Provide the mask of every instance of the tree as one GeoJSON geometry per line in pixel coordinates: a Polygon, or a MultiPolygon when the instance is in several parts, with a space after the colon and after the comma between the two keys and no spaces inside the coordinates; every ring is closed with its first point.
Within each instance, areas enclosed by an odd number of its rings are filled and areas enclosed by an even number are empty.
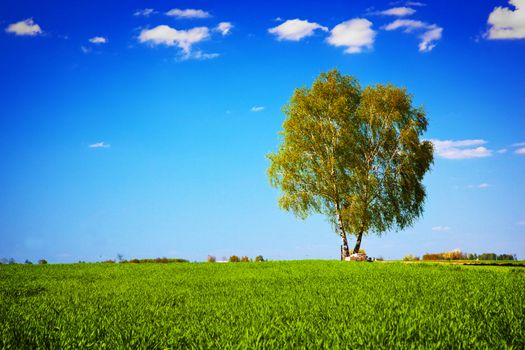
{"type": "Polygon", "coordinates": [[[431,142],[419,139],[428,126],[423,108],[412,107],[412,97],[403,88],[380,84],[362,89],[354,77],[342,75],[335,69],[326,73],[321,73],[310,89],[305,87],[296,89],[290,101],[283,109],[286,116],[281,134],[282,142],[277,152],[268,154],[270,165],[268,173],[271,184],[283,192],[279,200],[280,207],[303,219],[314,213],[325,214],[341,238],[345,257],[349,255],[347,235],[356,236],[356,242],[353,252],[358,252],[364,235],[372,233],[380,235],[386,231],[394,229],[403,229],[411,225],[422,213],[426,192],[422,182],[433,161],[433,147],[431,142]]]}

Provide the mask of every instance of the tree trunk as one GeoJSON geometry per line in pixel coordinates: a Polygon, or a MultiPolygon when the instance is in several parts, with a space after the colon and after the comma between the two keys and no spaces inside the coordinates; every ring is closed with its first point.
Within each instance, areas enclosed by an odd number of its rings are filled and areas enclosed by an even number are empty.
{"type": "Polygon", "coordinates": [[[347,237],[344,227],[343,223],[339,215],[337,215],[338,226],[338,230],[342,240],[342,258],[343,260],[350,255],[347,237]]]}
{"type": "Polygon", "coordinates": [[[343,252],[342,250],[343,256],[343,261],[346,257],[350,256],[349,248],[347,238],[345,233],[343,232],[342,231],[341,235],[343,246],[343,252]]]}
{"type": "Polygon", "coordinates": [[[360,232],[357,237],[356,245],[355,246],[353,252],[353,254],[359,253],[360,248],[363,235],[363,232],[360,232]]]}

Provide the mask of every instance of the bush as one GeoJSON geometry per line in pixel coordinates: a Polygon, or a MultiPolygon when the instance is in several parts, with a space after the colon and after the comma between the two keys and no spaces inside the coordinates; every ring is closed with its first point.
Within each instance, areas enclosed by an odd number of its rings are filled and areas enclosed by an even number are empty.
{"type": "Polygon", "coordinates": [[[212,263],[216,262],[216,257],[211,255],[208,255],[207,257],[207,261],[208,263],[212,263]]]}
{"type": "Polygon", "coordinates": [[[249,262],[249,257],[245,256],[242,256],[240,260],[242,262],[249,262]]]}
{"type": "Polygon", "coordinates": [[[480,254],[478,258],[480,259],[478,260],[497,260],[497,255],[494,253],[482,253],[484,254],[480,254]]]}
{"type": "Polygon", "coordinates": [[[240,260],[238,256],[234,255],[230,256],[228,261],[231,262],[239,262],[240,260]]]}
{"type": "Polygon", "coordinates": [[[47,260],[45,259],[40,259],[38,262],[39,265],[44,265],[48,264],[47,260]]]}
{"type": "Polygon", "coordinates": [[[27,264],[32,264],[32,262],[30,260],[26,259],[24,263],[27,264]]]}
{"type": "Polygon", "coordinates": [[[500,254],[502,255],[498,255],[497,260],[515,260],[513,255],[509,254],[500,254]]]}
{"type": "Polygon", "coordinates": [[[423,260],[460,260],[467,259],[467,255],[463,253],[458,249],[456,249],[448,252],[436,253],[428,253],[423,255],[423,260]]]}
{"type": "Polygon", "coordinates": [[[255,262],[263,262],[265,261],[262,255],[258,255],[257,257],[256,255],[255,262]]]}
{"type": "Polygon", "coordinates": [[[406,255],[403,259],[403,261],[418,261],[421,259],[417,256],[415,256],[408,254],[410,255],[406,255]]]}

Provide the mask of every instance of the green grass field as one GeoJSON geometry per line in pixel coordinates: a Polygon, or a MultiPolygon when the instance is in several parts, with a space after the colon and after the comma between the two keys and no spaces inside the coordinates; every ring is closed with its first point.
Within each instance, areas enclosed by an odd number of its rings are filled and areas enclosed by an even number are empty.
{"type": "Polygon", "coordinates": [[[437,264],[369,263],[347,263],[335,261],[292,261],[282,262],[210,264],[202,263],[158,264],[84,264],[39,266],[25,265],[0,265],[0,349],[33,349],[104,348],[108,349],[259,348],[369,348],[373,349],[410,348],[473,349],[477,348],[506,349],[525,349],[525,267],[467,266],[437,264]]]}

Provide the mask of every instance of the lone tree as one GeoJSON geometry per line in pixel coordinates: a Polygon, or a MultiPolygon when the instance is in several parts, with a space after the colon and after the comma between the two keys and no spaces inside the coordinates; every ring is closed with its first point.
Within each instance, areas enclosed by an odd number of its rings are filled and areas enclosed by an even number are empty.
{"type": "Polygon", "coordinates": [[[419,140],[428,124],[423,108],[412,107],[412,98],[404,88],[380,84],[362,89],[354,77],[342,75],[335,69],[326,73],[321,73],[310,89],[305,87],[296,89],[290,101],[284,108],[286,118],[283,124],[282,142],[277,152],[268,154],[271,164],[267,172],[271,184],[283,192],[279,200],[280,207],[303,219],[314,212],[326,215],[341,238],[344,258],[350,255],[347,236],[352,235],[357,238],[353,253],[359,252],[363,236],[372,233],[380,235],[386,231],[403,229],[409,226],[422,214],[425,195],[425,188],[421,181],[433,162],[433,147],[431,142],[419,140]]]}

